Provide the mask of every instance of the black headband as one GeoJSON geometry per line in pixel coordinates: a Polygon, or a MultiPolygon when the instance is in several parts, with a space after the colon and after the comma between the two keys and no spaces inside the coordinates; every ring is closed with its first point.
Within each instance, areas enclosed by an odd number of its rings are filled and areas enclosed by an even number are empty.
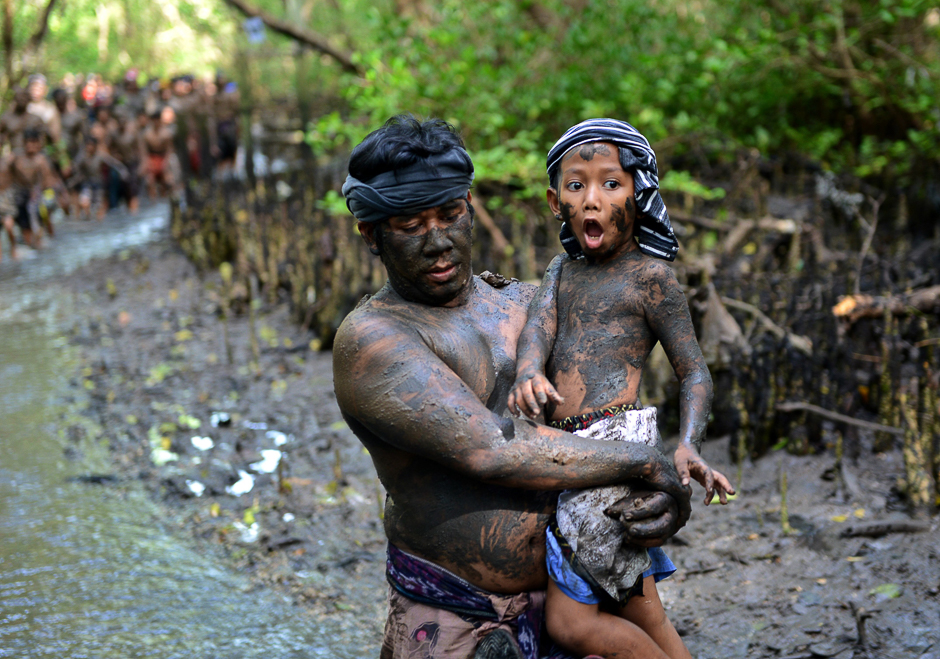
{"type": "Polygon", "coordinates": [[[381,173],[364,183],[349,174],[342,188],[348,208],[359,221],[371,223],[385,220],[390,217],[413,214],[466,196],[474,177],[473,163],[465,150],[458,147],[444,153],[426,157],[405,168],[381,173]]]}

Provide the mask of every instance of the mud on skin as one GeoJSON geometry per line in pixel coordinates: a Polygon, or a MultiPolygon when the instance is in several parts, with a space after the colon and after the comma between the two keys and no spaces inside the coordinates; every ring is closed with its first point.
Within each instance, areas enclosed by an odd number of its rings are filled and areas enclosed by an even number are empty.
{"type": "Polygon", "coordinates": [[[493,392],[511,386],[515,343],[525,319],[525,305],[533,290],[518,283],[500,291],[474,277],[466,304],[448,307],[409,303],[389,285],[354,311],[339,330],[334,348],[336,397],[352,429],[368,449],[390,498],[386,514],[386,531],[391,541],[442,566],[493,592],[516,592],[545,587],[544,530],[555,501],[547,490],[604,483],[633,476],[645,478],[682,499],[685,491],[677,481],[671,464],[646,446],[612,447],[519,420],[511,421],[513,433],[506,433],[505,396],[493,392]]]}
{"type": "Polygon", "coordinates": [[[657,340],[661,341],[677,376],[683,384],[679,402],[690,423],[683,436],[699,445],[704,435],[710,403],[710,377],[695,336],[685,297],[670,267],[636,251],[631,251],[609,262],[601,264],[565,259],[558,288],[558,325],[554,351],[546,366],[549,379],[560,384],[566,392],[580,391],[582,396],[568,395],[563,408],[549,411],[555,417],[569,416],[620,404],[637,403],[642,369],[657,340]]]}

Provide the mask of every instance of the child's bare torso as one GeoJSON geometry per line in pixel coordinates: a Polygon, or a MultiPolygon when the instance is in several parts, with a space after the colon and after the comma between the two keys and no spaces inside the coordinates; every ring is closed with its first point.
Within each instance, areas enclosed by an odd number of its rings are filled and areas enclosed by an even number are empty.
{"type": "Polygon", "coordinates": [[[581,260],[565,260],[559,281],[557,301],[557,328],[553,350],[546,366],[546,374],[565,401],[548,411],[548,418],[556,420],[623,404],[635,404],[638,399],[641,376],[646,360],[657,340],[646,317],[663,298],[663,265],[638,251],[632,251],[601,265],[581,260]]]}

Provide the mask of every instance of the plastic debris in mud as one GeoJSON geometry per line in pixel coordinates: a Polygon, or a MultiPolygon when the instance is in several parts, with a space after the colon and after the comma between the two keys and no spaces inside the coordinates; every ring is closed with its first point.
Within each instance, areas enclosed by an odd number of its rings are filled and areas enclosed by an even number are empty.
{"type": "Polygon", "coordinates": [[[186,484],[188,488],[196,497],[201,497],[205,490],[205,485],[198,481],[186,480],[186,484]]]}
{"type": "Polygon", "coordinates": [[[282,456],[282,451],[271,449],[261,450],[262,460],[249,465],[252,470],[261,473],[273,473],[277,468],[282,456]]]}
{"type": "Polygon", "coordinates": [[[259,526],[257,522],[247,525],[239,521],[233,522],[233,526],[239,533],[239,542],[247,544],[253,543],[258,540],[259,532],[259,526]]]}
{"type": "Polygon", "coordinates": [[[293,435],[287,435],[282,432],[274,430],[270,430],[266,432],[266,438],[272,440],[275,446],[281,446],[293,440],[293,435]]]}
{"type": "Polygon", "coordinates": [[[236,496],[240,496],[251,491],[254,485],[255,477],[249,473],[243,470],[238,470],[239,480],[226,488],[226,493],[236,496]]]}
{"type": "Polygon", "coordinates": [[[231,426],[231,417],[228,413],[222,412],[213,412],[210,417],[210,425],[214,428],[231,426]]]}
{"type": "Polygon", "coordinates": [[[214,447],[214,441],[210,437],[206,436],[192,436],[191,441],[192,445],[197,449],[201,451],[206,451],[214,447]]]}
{"type": "Polygon", "coordinates": [[[268,427],[265,422],[253,422],[246,419],[243,423],[243,427],[250,430],[266,430],[268,427]]]}
{"type": "Polygon", "coordinates": [[[151,459],[156,466],[162,466],[169,462],[179,460],[179,455],[176,453],[160,447],[151,449],[151,459]]]}

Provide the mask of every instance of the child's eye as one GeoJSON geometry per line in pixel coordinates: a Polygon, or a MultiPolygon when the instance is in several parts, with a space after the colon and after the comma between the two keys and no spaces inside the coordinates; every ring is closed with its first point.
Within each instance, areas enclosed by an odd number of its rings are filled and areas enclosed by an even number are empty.
{"type": "Polygon", "coordinates": [[[608,189],[615,189],[619,187],[620,187],[620,183],[618,181],[614,180],[609,180],[604,182],[604,187],[608,189]]]}
{"type": "Polygon", "coordinates": [[[583,187],[581,183],[577,181],[572,181],[567,184],[566,188],[571,191],[575,191],[579,190],[583,187]]]}

